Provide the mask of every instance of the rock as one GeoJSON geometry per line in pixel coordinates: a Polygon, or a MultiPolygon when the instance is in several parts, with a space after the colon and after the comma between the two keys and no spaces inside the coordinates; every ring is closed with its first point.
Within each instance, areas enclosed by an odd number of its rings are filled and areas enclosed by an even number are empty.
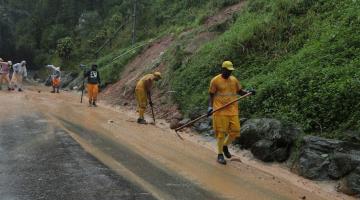
{"type": "Polygon", "coordinates": [[[61,88],[65,88],[66,87],[75,79],[76,79],[79,74],[76,72],[65,72],[61,73],[63,74],[61,78],[61,88]]]}
{"type": "Polygon", "coordinates": [[[241,137],[237,141],[242,147],[247,149],[251,147],[255,143],[261,139],[265,139],[270,140],[275,142],[281,146],[288,146],[293,143],[301,132],[301,130],[291,125],[286,125],[282,124],[279,120],[263,118],[264,119],[250,119],[245,121],[241,128],[241,137]]]}
{"type": "Polygon", "coordinates": [[[350,195],[360,195],[360,166],[359,166],[347,176],[341,180],[339,190],[344,193],[350,195]]]}
{"type": "Polygon", "coordinates": [[[67,86],[68,88],[72,88],[77,87],[78,89],[82,89],[82,85],[84,78],[83,80],[83,75],[82,77],[80,73],[80,76],[79,76],[70,82],[67,86]]]}
{"type": "Polygon", "coordinates": [[[211,124],[208,120],[206,120],[200,123],[196,124],[195,129],[197,131],[202,133],[205,132],[210,131],[212,129],[211,124]]]}
{"type": "Polygon", "coordinates": [[[240,123],[241,125],[245,123],[248,119],[246,118],[240,118],[240,123]]]}
{"type": "Polygon", "coordinates": [[[170,127],[171,129],[175,129],[179,127],[180,127],[179,122],[179,120],[174,118],[174,120],[173,118],[170,122],[170,127]]]}
{"type": "Polygon", "coordinates": [[[196,119],[197,118],[203,114],[207,113],[205,112],[207,111],[199,107],[197,107],[193,109],[192,110],[189,114],[189,118],[192,120],[196,119]]]}
{"type": "Polygon", "coordinates": [[[178,112],[176,113],[171,117],[178,120],[179,120],[179,121],[183,119],[183,115],[180,113],[178,112]]]}
{"type": "Polygon", "coordinates": [[[299,174],[307,178],[317,180],[338,179],[354,170],[359,165],[360,161],[359,154],[360,156],[360,145],[338,140],[328,139],[323,138],[314,136],[305,136],[300,147],[300,150],[298,162],[298,170],[299,174]]]}
{"type": "Polygon", "coordinates": [[[181,120],[179,123],[180,126],[184,125],[191,121],[189,118],[184,118],[186,119],[181,120]]]}
{"type": "Polygon", "coordinates": [[[290,153],[288,149],[289,148],[283,147],[279,148],[278,148],[274,150],[273,155],[274,159],[278,162],[283,162],[285,161],[289,158],[290,154],[290,153]]]}
{"type": "Polygon", "coordinates": [[[330,161],[329,170],[329,176],[333,179],[338,179],[348,174],[356,168],[356,167],[360,165],[360,153],[359,151],[357,155],[348,154],[344,153],[335,152],[330,161]]]}
{"type": "Polygon", "coordinates": [[[360,131],[346,131],[345,134],[345,140],[349,142],[355,143],[359,143],[360,145],[360,131]]]}
{"type": "Polygon", "coordinates": [[[254,144],[263,139],[273,142],[273,144],[269,150],[273,153],[273,159],[279,162],[283,162],[287,160],[290,154],[291,147],[297,138],[301,133],[300,129],[292,125],[287,125],[280,122],[280,120],[263,118],[264,119],[251,119],[247,120],[243,119],[243,124],[241,127],[241,136],[234,141],[235,144],[239,144],[241,148],[247,149],[252,148],[254,144]]]}
{"type": "Polygon", "coordinates": [[[299,160],[299,173],[300,175],[312,180],[316,179],[317,180],[324,180],[328,179],[328,174],[327,170],[330,163],[329,159],[321,157],[321,155],[313,151],[308,150],[304,150],[303,152],[302,150],[299,160]]]}
{"type": "Polygon", "coordinates": [[[204,135],[207,136],[214,136],[215,135],[215,131],[214,130],[210,130],[204,135]]]}
{"type": "Polygon", "coordinates": [[[251,147],[251,151],[254,156],[258,159],[259,159],[265,162],[270,162],[274,161],[273,152],[273,147],[274,143],[272,141],[268,140],[259,140],[251,147]]]}

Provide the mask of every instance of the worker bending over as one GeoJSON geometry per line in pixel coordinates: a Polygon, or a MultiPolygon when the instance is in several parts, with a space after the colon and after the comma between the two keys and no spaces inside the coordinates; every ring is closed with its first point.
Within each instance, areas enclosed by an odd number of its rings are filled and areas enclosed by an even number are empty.
{"type": "Polygon", "coordinates": [[[139,113],[139,117],[137,121],[140,124],[145,124],[147,123],[144,118],[144,114],[147,107],[147,103],[149,100],[149,105],[153,107],[153,104],[151,100],[151,91],[155,81],[157,81],[161,79],[161,74],[160,72],[156,72],[152,74],[148,74],[142,77],[138,82],[135,89],[135,93],[137,104],[137,112],[139,113]]]}
{"type": "Polygon", "coordinates": [[[53,65],[48,65],[46,66],[52,70],[51,78],[51,82],[53,89],[51,92],[51,93],[55,93],[55,89],[57,94],[58,92],[59,94],[59,90],[61,82],[61,74],[60,67],[57,67],[53,65]]]}

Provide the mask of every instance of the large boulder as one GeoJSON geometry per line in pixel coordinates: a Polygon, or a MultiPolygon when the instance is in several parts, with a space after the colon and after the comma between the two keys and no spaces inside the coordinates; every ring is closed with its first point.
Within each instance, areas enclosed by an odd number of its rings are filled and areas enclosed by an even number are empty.
{"type": "Polygon", "coordinates": [[[338,179],[348,174],[352,171],[358,166],[360,165],[360,152],[358,152],[358,155],[347,153],[345,153],[335,152],[330,160],[329,171],[329,176],[334,179],[338,179]]]}
{"type": "Polygon", "coordinates": [[[348,130],[350,131],[346,131],[344,135],[345,135],[345,140],[353,143],[359,143],[360,145],[360,131],[354,131],[348,130]]]}
{"type": "Polygon", "coordinates": [[[278,120],[274,119],[262,118],[264,119],[249,119],[244,122],[241,127],[241,136],[233,143],[240,145],[241,148],[250,149],[253,153],[256,152],[263,151],[266,146],[265,144],[269,144],[272,143],[267,151],[271,153],[272,158],[270,159],[266,156],[262,156],[256,153],[254,155],[261,160],[271,161],[275,160],[279,162],[282,162],[288,159],[292,145],[301,133],[301,129],[297,128],[296,126],[282,123],[278,120]],[[267,140],[266,141],[258,142],[262,140],[267,140]]]}
{"type": "Polygon", "coordinates": [[[261,160],[265,162],[270,162],[274,161],[274,158],[272,154],[273,152],[273,147],[274,143],[272,141],[268,140],[259,140],[252,146],[251,151],[252,153],[256,158],[261,160]]]}
{"type": "Polygon", "coordinates": [[[72,90],[73,89],[77,88],[77,89],[81,90],[82,89],[82,85],[84,80],[83,76],[81,76],[81,73],[80,75],[69,83],[67,87],[72,90]]]}
{"type": "Polygon", "coordinates": [[[286,146],[294,142],[298,136],[301,132],[300,129],[292,125],[288,125],[284,124],[278,120],[274,119],[263,118],[261,119],[249,119],[245,121],[241,128],[241,137],[235,142],[243,148],[247,149],[251,148],[253,144],[262,139],[265,139],[273,141],[282,145],[286,146]]]}
{"type": "Polygon", "coordinates": [[[360,198],[360,166],[359,166],[347,176],[341,180],[339,189],[344,193],[350,195],[358,195],[360,198]]]}
{"type": "Polygon", "coordinates": [[[316,180],[339,179],[345,175],[350,173],[359,165],[360,161],[359,154],[360,156],[360,145],[338,140],[321,138],[322,137],[310,136],[305,136],[302,141],[300,148],[299,156],[297,166],[298,164],[299,174],[307,178],[316,180]]]}
{"type": "Polygon", "coordinates": [[[271,161],[283,162],[287,160],[289,156],[289,152],[288,148],[284,147],[277,147],[275,142],[274,142],[270,140],[263,139],[258,141],[250,148],[252,153],[256,158],[265,162],[273,162],[271,161]]]}
{"type": "Polygon", "coordinates": [[[328,179],[328,170],[327,172],[330,163],[329,159],[329,155],[325,153],[324,154],[320,154],[314,151],[308,150],[303,150],[301,153],[298,163],[299,167],[299,174],[309,179],[313,179],[322,180],[328,179]]]}

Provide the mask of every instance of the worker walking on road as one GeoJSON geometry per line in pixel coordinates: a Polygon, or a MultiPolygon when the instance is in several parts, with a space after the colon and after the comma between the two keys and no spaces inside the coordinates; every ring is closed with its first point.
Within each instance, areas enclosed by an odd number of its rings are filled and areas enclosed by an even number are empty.
{"type": "Polygon", "coordinates": [[[136,86],[135,93],[137,104],[137,112],[139,113],[139,117],[137,121],[140,124],[147,124],[146,120],[144,118],[145,111],[147,107],[148,101],[150,106],[154,106],[151,100],[151,91],[155,81],[157,81],[161,79],[161,74],[160,72],[156,72],[152,74],[148,74],[142,77],[138,82],[136,86]]]}
{"type": "Polygon", "coordinates": [[[61,82],[61,74],[60,67],[57,67],[53,65],[48,65],[45,67],[47,67],[51,69],[52,69],[51,82],[53,89],[51,92],[52,93],[59,93],[59,90],[61,82]]]}
{"type": "Polygon", "coordinates": [[[98,66],[95,64],[93,64],[90,70],[86,71],[85,70],[84,77],[87,78],[88,78],[87,88],[89,100],[89,106],[93,106],[95,107],[97,106],[96,101],[97,101],[97,97],[99,90],[99,86],[101,83],[100,75],[97,69],[98,66]]]}
{"type": "Polygon", "coordinates": [[[13,67],[13,73],[11,81],[12,89],[13,91],[16,85],[16,88],[17,86],[19,92],[22,92],[23,80],[23,79],[27,77],[27,74],[26,61],[22,61],[21,63],[16,63],[13,67]]]}
{"type": "MultiPolygon", "coordinates": [[[[240,127],[239,116],[238,103],[236,102],[221,110],[213,114],[213,127],[217,141],[217,145],[218,155],[217,161],[221,164],[226,164],[226,159],[225,161],[224,154],[227,158],[231,158],[231,155],[229,151],[228,146],[235,138],[240,136],[240,127]]],[[[235,77],[230,74],[235,70],[231,61],[225,61],[222,65],[222,73],[218,75],[211,80],[209,91],[210,97],[209,102],[208,115],[211,116],[212,111],[217,109],[237,99],[237,95],[243,95],[248,93],[248,91],[243,90],[239,82],[235,77]]],[[[249,91],[254,95],[256,91],[249,91]]]]}
{"type": "Polygon", "coordinates": [[[5,81],[7,83],[8,91],[11,91],[10,83],[10,79],[9,74],[12,63],[11,61],[5,62],[4,61],[1,57],[0,59],[0,90],[2,90],[2,85],[5,81]]]}

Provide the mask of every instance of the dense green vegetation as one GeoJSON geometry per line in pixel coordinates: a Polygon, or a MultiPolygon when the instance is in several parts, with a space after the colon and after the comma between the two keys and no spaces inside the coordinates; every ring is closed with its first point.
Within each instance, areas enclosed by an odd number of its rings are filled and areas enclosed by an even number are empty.
{"type": "Polygon", "coordinates": [[[225,59],[233,60],[237,67],[235,74],[241,81],[244,87],[257,87],[258,95],[240,103],[243,117],[256,116],[264,116],[280,118],[286,121],[296,122],[309,132],[314,132],[330,137],[342,137],[341,130],[354,129],[359,130],[360,124],[360,2],[352,0],[337,1],[329,0],[276,0],[272,1],[260,0],[249,1],[246,9],[238,18],[231,28],[217,39],[206,45],[187,62],[174,69],[173,87],[177,92],[176,99],[180,104],[182,109],[188,112],[200,105],[205,107],[207,99],[207,89],[210,79],[219,72],[221,63],[225,59]]]}
{"type": "MultiPolygon", "coordinates": [[[[77,66],[79,62],[88,62],[96,60],[95,53],[107,39],[113,38],[112,42],[101,52],[99,56],[115,51],[121,48],[127,48],[131,44],[132,18],[134,0],[121,1],[117,0],[62,0],[58,1],[48,0],[0,0],[0,56],[14,60],[23,59],[28,60],[32,68],[39,68],[45,64],[50,63],[63,66],[68,69],[77,66]],[[114,35],[122,24],[126,24],[123,30],[114,35]]],[[[160,34],[168,32],[178,32],[185,28],[197,25],[201,18],[228,4],[239,1],[237,0],[219,0],[215,1],[199,0],[195,1],[191,0],[136,0],[137,4],[136,29],[137,42],[156,37],[160,34]]]]}

